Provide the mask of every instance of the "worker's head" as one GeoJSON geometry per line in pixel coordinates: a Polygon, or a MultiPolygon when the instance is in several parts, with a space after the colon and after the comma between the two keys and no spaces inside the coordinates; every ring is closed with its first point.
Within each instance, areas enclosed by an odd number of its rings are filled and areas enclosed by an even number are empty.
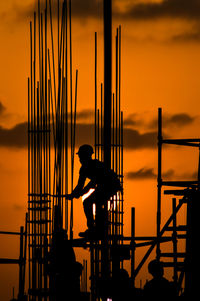
{"type": "Polygon", "coordinates": [[[92,155],[94,152],[92,146],[85,144],[81,146],[80,147],[77,153],[79,157],[81,163],[82,163],[91,159],[92,155]]]}
{"type": "Polygon", "coordinates": [[[163,267],[163,263],[157,260],[153,260],[149,263],[148,268],[148,270],[150,274],[154,277],[159,278],[163,276],[164,272],[163,267]]]}

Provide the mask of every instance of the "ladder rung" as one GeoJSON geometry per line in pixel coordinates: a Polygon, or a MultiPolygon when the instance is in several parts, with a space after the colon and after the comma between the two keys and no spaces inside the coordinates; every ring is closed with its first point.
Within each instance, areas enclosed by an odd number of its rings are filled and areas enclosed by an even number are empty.
{"type": "Polygon", "coordinates": [[[49,210],[52,208],[50,207],[32,207],[34,208],[29,208],[30,211],[44,211],[49,210]]]}
{"type": "Polygon", "coordinates": [[[53,245],[49,244],[38,244],[32,243],[34,244],[29,244],[29,247],[34,247],[41,248],[42,246],[42,248],[46,247],[50,247],[53,245]]]}
{"type": "Polygon", "coordinates": [[[40,233],[29,233],[28,236],[31,237],[37,236],[41,237],[52,236],[52,232],[51,235],[49,232],[48,234],[44,233],[38,234],[40,233]]]}
{"type": "Polygon", "coordinates": [[[49,289],[29,289],[28,292],[29,295],[36,296],[49,296],[50,292],[49,293],[49,289]]]}
{"type": "Polygon", "coordinates": [[[38,224],[45,224],[53,222],[50,220],[33,220],[35,221],[31,220],[33,221],[27,221],[27,223],[38,224]]]}
{"type": "Polygon", "coordinates": [[[28,203],[33,204],[37,204],[38,205],[42,204],[51,203],[51,200],[40,199],[38,200],[29,200],[28,203]]]}

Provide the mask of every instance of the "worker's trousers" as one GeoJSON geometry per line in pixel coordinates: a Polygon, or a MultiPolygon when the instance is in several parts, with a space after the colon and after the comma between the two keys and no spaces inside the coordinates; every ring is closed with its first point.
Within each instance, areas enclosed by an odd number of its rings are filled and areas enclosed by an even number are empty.
{"type": "Polygon", "coordinates": [[[107,202],[114,193],[110,193],[105,189],[100,189],[96,188],[94,192],[86,199],[85,200],[83,204],[84,208],[84,211],[87,219],[87,223],[88,229],[93,229],[95,226],[95,231],[99,232],[103,232],[105,228],[105,222],[106,218],[105,214],[106,214],[105,206],[107,202]],[[94,206],[93,206],[95,203],[95,209],[94,206]]]}

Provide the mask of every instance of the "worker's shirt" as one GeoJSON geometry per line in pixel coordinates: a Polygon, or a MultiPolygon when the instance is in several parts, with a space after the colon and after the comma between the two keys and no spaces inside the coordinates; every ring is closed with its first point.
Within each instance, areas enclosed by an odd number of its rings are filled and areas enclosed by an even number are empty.
{"type": "Polygon", "coordinates": [[[114,193],[119,190],[120,190],[120,182],[118,178],[116,173],[112,170],[107,168],[106,167],[104,163],[100,161],[95,159],[96,160],[90,159],[87,163],[82,165],[79,172],[79,177],[78,184],[72,193],[74,197],[78,197],[86,193],[91,188],[103,189],[114,193]],[[91,180],[88,185],[84,188],[84,186],[86,179],[90,179],[91,180]]]}

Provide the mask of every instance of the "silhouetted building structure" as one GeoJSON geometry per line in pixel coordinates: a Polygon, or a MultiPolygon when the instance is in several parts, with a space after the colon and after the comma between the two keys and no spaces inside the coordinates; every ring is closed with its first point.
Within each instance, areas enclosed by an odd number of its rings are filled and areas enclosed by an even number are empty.
{"type": "MultiPolygon", "coordinates": [[[[72,56],[71,1],[63,0],[61,9],[59,0],[57,1],[58,45],[57,56],[54,52],[54,33],[51,0],[46,5],[43,13],[40,9],[40,1],[38,1],[38,10],[34,14],[34,21],[30,23],[30,77],[28,81],[28,216],[26,220],[28,239],[28,301],[59,301],[72,296],[73,300],[83,300],[89,296],[80,293],[80,280],[82,265],[76,261],[73,246],[88,248],[90,255],[91,301],[103,299],[123,300],[130,297],[141,297],[141,291],[134,287],[135,279],[152,252],[156,248],[156,261],[149,263],[149,271],[154,278],[145,285],[144,291],[145,297],[174,297],[175,291],[180,295],[181,287],[185,285],[185,296],[190,296],[197,286],[194,286],[194,265],[198,258],[195,252],[194,226],[194,215],[198,210],[200,171],[199,167],[197,181],[162,181],[162,144],[182,145],[199,148],[200,139],[162,139],[162,112],[159,108],[158,123],[158,187],[157,210],[157,234],[152,237],[135,237],[135,211],[133,207],[132,230],[131,237],[124,237],[123,232],[123,181],[123,112],[121,112],[121,25],[117,30],[115,39],[116,61],[115,93],[112,93],[112,0],[104,0],[105,72],[104,81],[101,85],[101,98],[100,109],[97,100],[97,33],[95,33],[95,114],[94,161],[91,157],[94,150],[86,144],[80,148],[78,154],[82,165],[77,187],[73,186],[77,99],[78,70],[76,70],[75,92],[73,100],[72,82],[72,56]],[[91,188],[95,190],[83,201],[89,231],[82,233],[83,239],[73,239],[73,198],[88,194],[91,188]],[[165,190],[165,194],[176,196],[172,200],[172,213],[163,227],[161,221],[161,196],[163,187],[181,187],[181,189],[165,190]],[[135,249],[150,246],[140,263],[135,268],[135,249]],[[163,267],[173,268],[174,288],[163,276],[163,267]],[[185,225],[178,225],[177,214],[186,204],[187,220],[185,225]],[[131,279],[123,267],[123,259],[130,259],[131,252],[131,279]],[[173,252],[162,252],[162,242],[172,242],[173,252]],[[179,253],[177,239],[183,239],[186,244],[186,250],[179,253]],[[47,28],[48,15],[50,24],[50,37],[47,28]],[[92,181],[84,187],[87,177],[92,181]],[[51,49],[46,45],[51,39],[51,49]],[[166,259],[160,266],[161,257],[166,259]]],[[[25,252],[20,252],[20,259],[6,262],[20,264],[19,299],[24,297],[25,265],[25,252]]],[[[6,263],[3,258],[0,263],[6,263]]],[[[23,238],[21,244],[23,248],[23,238]]]]}

